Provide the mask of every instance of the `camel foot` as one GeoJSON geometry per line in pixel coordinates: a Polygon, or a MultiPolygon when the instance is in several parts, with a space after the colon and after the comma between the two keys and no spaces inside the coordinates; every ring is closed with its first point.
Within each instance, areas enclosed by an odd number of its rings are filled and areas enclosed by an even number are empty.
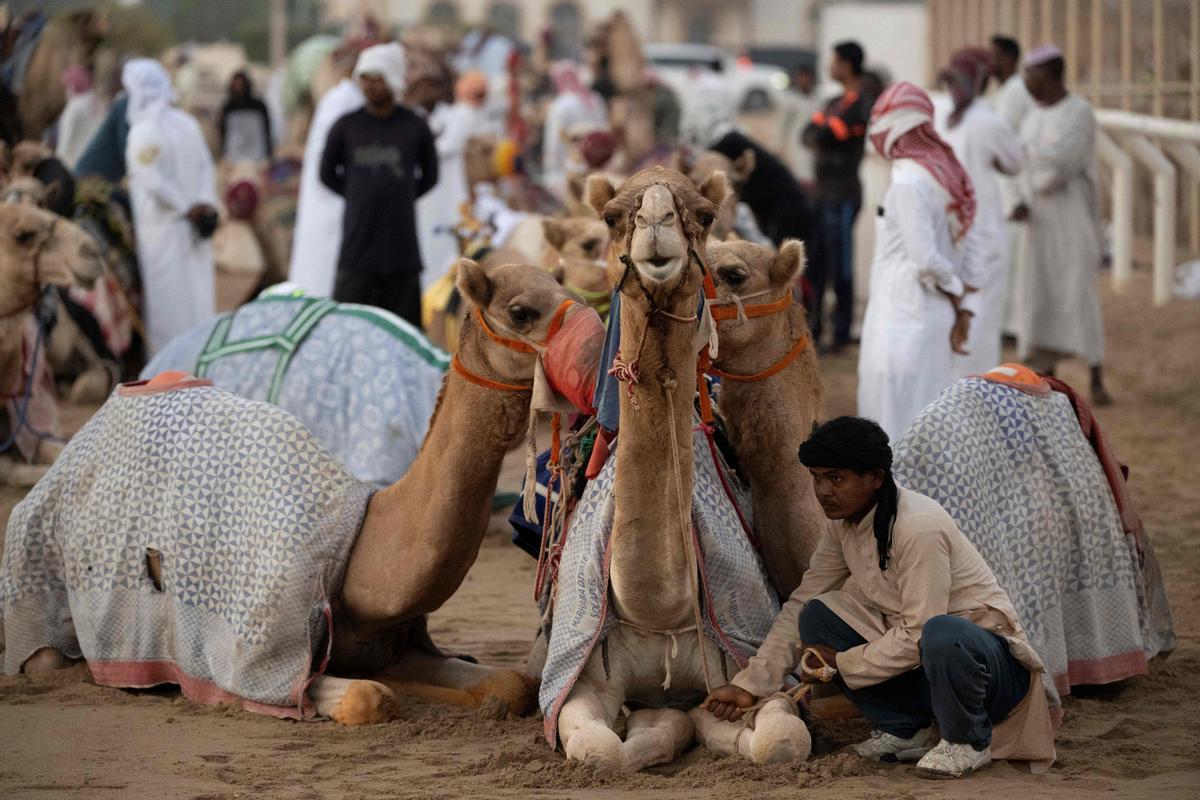
{"type": "Polygon", "coordinates": [[[319,715],[329,717],[340,724],[351,726],[378,724],[390,721],[398,717],[399,707],[395,694],[386,686],[375,681],[342,679],[328,676],[318,676],[310,686],[308,692],[319,715]]]}
{"type": "Polygon", "coordinates": [[[628,721],[626,738],[622,748],[623,769],[627,772],[636,772],[648,767],[669,763],[677,758],[690,744],[694,737],[694,725],[685,712],[673,709],[639,709],[631,714],[628,721]]]}
{"type": "Polygon", "coordinates": [[[803,721],[797,717],[788,703],[780,698],[767,703],[757,714],[752,729],[742,721],[728,722],[718,719],[701,707],[693,708],[688,714],[694,724],[698,740],[715,755],[725,756],[739,754],[759,764],[780,763],[807,759],[811,753],[811,736],[803,721]]]}
{"type": "Polygon", "coordinates": [[[565,753],[568,760],[578,761],[603,772],[616,772],[625,770],[623,744],[620,738],[612,729],[600,722],[596,722],[574,732],[564,746],[565,753]]]}
{"type": "Polygon", "coordinates": [[[508,713],[519,716],[526,714],[531,710],[536,700],[538,681],[518,671],[509,669],[495,669],[483,682],[468,688],[468,692],[475,697],[480,705],[494,697],[507,707],[508,713]]]}
{"type": "Polygon", "coordinates": [[[72,660],[66,658],[59,649],[51,647],[44,647],[39,649],[25,661],[21,668],[21,672],[27,674],[34,674],[45,673],[64,669],[72,665],[72,660]]]}

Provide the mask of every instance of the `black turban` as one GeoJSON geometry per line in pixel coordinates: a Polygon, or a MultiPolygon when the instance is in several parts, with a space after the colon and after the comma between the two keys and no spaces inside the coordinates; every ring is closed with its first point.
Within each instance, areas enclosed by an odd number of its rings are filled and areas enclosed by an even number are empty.
{"type": "Polygon", "coordinates": [[[873,529],[878,548],[880,570],[886,570],[890,551],[891,535],[897,513],[898,491],[891,472],[892,453],[887,435],[876,422],[864,418],[844,416],[831,420],[816,428],[799,449],[799,460],[809,468],[847,469],[862,473],[874,469],[884,470],[884,482],[876,496],[877,505],[873,522],[873,529]]]}

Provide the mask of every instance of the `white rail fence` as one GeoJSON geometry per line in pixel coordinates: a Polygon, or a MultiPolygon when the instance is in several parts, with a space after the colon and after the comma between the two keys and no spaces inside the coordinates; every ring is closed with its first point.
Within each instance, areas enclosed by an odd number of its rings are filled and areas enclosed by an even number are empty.
{"type": "Polygon", "coordinates": [[[1120,292],[1127,286],[1132,274],[1135,200],[1134,169],[1138,164],[1153,175],[1152,271],[1154,304],[1161,306],[1171,299],[1174,274],[1177,263],[1178,178],[1181,170],[1186,177],[1185,192],[1190,250],[1200,253],[1200,123],[1098,108],[1096,115],[1100,129],[1098,137],[1098,157],[1112,171],[1112,274],[1115,290],[1120,292]]]}

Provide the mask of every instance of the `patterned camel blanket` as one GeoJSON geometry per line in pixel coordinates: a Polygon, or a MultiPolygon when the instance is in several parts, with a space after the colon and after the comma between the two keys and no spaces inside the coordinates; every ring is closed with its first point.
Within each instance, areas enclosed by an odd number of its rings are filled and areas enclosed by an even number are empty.
{"type": "Polygon", "coordinates": [[[331,626],[327,600],[337,589],[373,489],[348,473],[295,417],[273,406],[193,383],[193,387],[157,392],[136,385],[120,387],[69,444],[48,473],[14,511],[8,524],[0,575],[0,629],[5,673],[15,673],[39,647],[57,647],[69,656],[86,658],[97,683],[128,688],[178,682],[186,696],[198,702],[223,702],[278,716],[302,717],[312,713],[302,693],[331,626]],[[150,564],[161,563],[161,579],[155,582],[150,564]]]}
{"type": "Polygon", "coordinates": [[[1083,434],[1069,399],[1057,391],[1039,397],[983,378],[966,378],[953,384],[922,412],[895,446],[895,477],[900,484],[938,500],[977,547],[1012,600],[1030,640],[1047,667],[1047,691],[1054,702],[1073,685],[1106,683],[1146,672],[1148,659],[1175,646],[1171,617],[1158,564],[1147,538],[1141,564],[1134,538],[1126,535],[1110,488],[1095,453],[1083,434]]]}
{"type": "MultiPolygon", "coordinates": [[[[705,634],[742,667],[758,649],[780,609],[759,556],[750,539],[749,495],[699,428],[693,434],[694,464],[692,519],[702,580],[705,634]]],[[[540,603],[547,626],[548,653],[542,675],[539,699],[544,718],[544,734],[553,747],[557,742],[557,716],[596,645],[601,644],[618,622],[609,605],[609,547],[615,508],[613,492],[617,458],[613,455],[586,488],[568,523],[556,584],[548,583],[540,603]],[[554,602],[550,615],[546,615],[548,603],[554,602]]],[[[687,690],[677,698],[683,706],[700,700],[687,690]]]]}
{"type": "Polygon", "coordinates": [[[246,398],[273,403],[295,415],[357,478],[381,488],[395,482],[406,473],[423,443],[450,356],[430,343],[419,330],[390,313],[376,308],[269,291],[259,299],[174,338],[142,371],[143,380],[171,369],[211,378],[216,386],[246,398]]]}

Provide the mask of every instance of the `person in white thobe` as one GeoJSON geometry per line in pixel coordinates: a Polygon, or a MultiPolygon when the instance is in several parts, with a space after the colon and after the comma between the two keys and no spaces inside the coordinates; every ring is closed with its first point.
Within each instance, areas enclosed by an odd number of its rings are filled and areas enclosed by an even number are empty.
{"type": "Polygon", "coordinates": [[[319,168],[329,131],[339,118],[362,107],[365,101],[357,82],[348,77],[354,63],[347,61],[345,77],[322,97],[315,110],[306,139],[288,279],[301,286],[310,296],[327,297],[332,296],[341,246],[344,199],[320,183],[319,168]]]}
{"type": "Polygon", "coordinates": [[[863,322],[858,370],[858,415],[876,420],[891,438],[899,438],[920,411],[954,381],[953,354],[965,341],[972,314],[976,311],[983,274],[980,232],[972,222],[973,198],[968,175],[932,127],[933,105],[923,90],[902,81],[888,88],[875,104],[868,133],[877,150],[892,162],[891,183],[879,212],[868,302],[863,322]],[[936,176],[935,172],[954,189],[953,195],[936,176]]]}
{"type": "Polygon", "coordinates": [[[456,83],[454,104],[438,104],[430,116],[429,125],[434,134],[439,161],[437,185],[417,201],[417,213],[419,244],[425,268],[421,274],[422,293],[442,277],[459,256],[457,239],[445,229],[457,226],[461,220],[460,207],[469,197],[464,158],[467,143],[473,136],[500,135],[504,132],[485,107],[488,95],[488,78],[482,73],[473,71],[462,74],[456,83]]]}
{"type": "Polygon", "coordinates": [[[107,115],[108,100],[95,90],[91,76],[81,68],[75,67],[67,70],[63,80],[69,97],[59,118],[55,155],[69,169],[73,170],[76,162],[107,115]]]}
{"type": "Polygon", "coordinates": [[[567,175],[570,170],[580,171],[584,169],[572,156],[568,140],[572,136],[598,129],[607,129],[609,123],[606,105],[602,97],[584,85],[579,73],[579,66],[572,61],[558,61],[551,65],[550,72],[557,94],[547,109],[543,129],[543,184],[558,197],[565,198],[567,194],[567,175]]]}
{"type": "Polygon", "coordinates": [[[1063,81],[1063,57],[1057,47],[1049,46],[1031,52],[1026,60],[1026,83],[1037,104],[1023,119],[1020,135],[1026,163],[1021,182],[1022,202],[1015,217],[1024,224],[1026,262],[1017,280],[1018,340],[1019,357],[1035,370],[1052,374],[1059,359],[1075,355],[1090,364],[1093,405],[1105,405],[1112,401],[1103,384],[1104,335],[1098,287],[1099,271],[1103,260],[1095,116],[1089,102],[1067,91],[1063,81]]]}
{"type": "Polygon", "coordinates": [[[169,76],[158,61],[136,58],[125,65],[121,79],[129,98],[127,114],[130,126],[125,154],[140,270],[143,284],[143,315],[150,354],[165,346],[171,338],[210,318],[215,312],[214,260],[211,237],[200,234],[202,218],[216,213],[215,171],[212,157],[198,123],[190,115],[172,105],[173,94],[169,76]]]}
{"type": "Polygon", "coordinates": [[[935,101],[934,129],[951,147],[970,177],[976,196],[975,226],[979,228],[983,265],[986,271],[980,291],[978,312],[972,320],[966,355],[954,355],[955,377],[984,373],[1001,363],[1001,330],[1009,282],[1010,248],[1007,218],[1008,209],[1003,199],[998,177],[1018,174],[1022,163],[1021,147],[1017,135],[1002,118],[979,98],[987,80],[990,61],[988,52],[980,48],[967,48],[954,54],[948,67],[939,74],[939,80],[949,90],[949,96],[935,101]]]}

